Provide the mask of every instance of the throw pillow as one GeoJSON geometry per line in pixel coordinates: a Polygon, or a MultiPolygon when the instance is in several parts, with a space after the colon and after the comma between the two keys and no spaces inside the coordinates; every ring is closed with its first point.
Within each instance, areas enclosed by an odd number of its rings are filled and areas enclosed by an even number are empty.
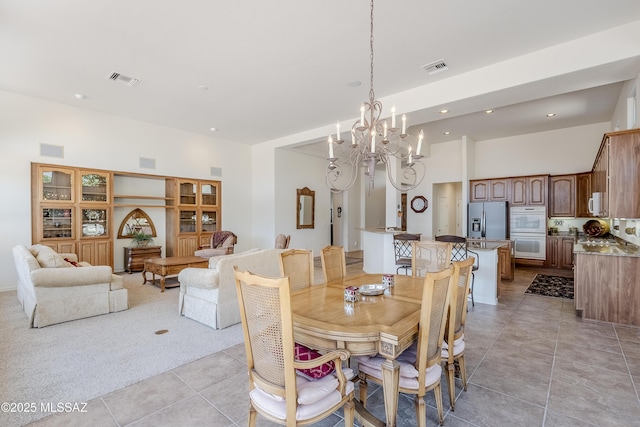
{"type": "MultiPolygon", "coordinates": [[[[322,378],[330,374],[336,369],[333,361],[331,361],[320,365],[320,366],[308,369],[299,369],[298,372],[313,379],[317,379],[322,378]]],[[[318,352],[300,344],[295,343],[295,352],[294,359],[302,361],[307,361],[315,359],[322,355],[318,352]]]]}
{"type": "Polygon", "coordinates": [[[40,248],[36,258],[42,268],[51,268],[70,267],[70,265],[57,253],[52,249],[48,247],[44,246],[40,248]]]}
{"type": "Polygon", "coordinates": [[[64,258],[64,259],[67,263],[71,264],[71,266],[76,267],[80,267],[82,266],[77,263],[77,262],[67,259],[69,258],[64,258]]]}

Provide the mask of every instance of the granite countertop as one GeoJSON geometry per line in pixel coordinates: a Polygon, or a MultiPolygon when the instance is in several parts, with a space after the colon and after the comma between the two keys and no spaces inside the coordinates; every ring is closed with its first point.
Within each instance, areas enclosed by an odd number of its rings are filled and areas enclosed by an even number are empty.
{"type": "Polygon", "coordinates": [[[384,227],[374,227],[372,228],[356,228],[356,230],[374,233],[387,234],[391,234],[406,233],[406,230],[403,230],[399,228],[393,227],[386,228],[384,227]]]}
{"type": "Polygon", "coordinates": [[[597,245],[590,243],[580,243],[578,240],[574,246],[574,254],[592,254],[597,255],[620,256],[625,256],[640,257],[640,248],[636,245],[629,243],[620,242],[607,245],[597,245]]]}
{"type": "Polygon", "coordinates": [[[467,239],[467,248],[473,250],[495,250],[506,245],[510,244],[510,240],[497,240],[475,239],[467,239]]]}

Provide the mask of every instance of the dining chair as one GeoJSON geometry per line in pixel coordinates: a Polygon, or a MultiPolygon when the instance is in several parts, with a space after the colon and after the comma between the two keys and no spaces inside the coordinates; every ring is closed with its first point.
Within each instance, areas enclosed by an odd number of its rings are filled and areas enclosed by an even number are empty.
{"type": "Polygon", "coordinates": [[[280,254],[280,269],[281,275],[289,277],[291,289],[293,291],[306,288],[312,285],[314,280],[314,275],[313,252],[309,250],[292,249],[281,253],[280,254]]]}
{"type": "Polygon", "coordinates": [[[475,305],[473,295],[474,276],[473,272],[477,271],[479,267],[479,254],[468,249],[467,246],[466,238],[464,237],[453,235],[442,235],[434,237],[436,241],[448,242],[452,244],[452,248],[451,261],[461,261],[467,259],[471,253],[475,259],[472,270],[471,283],[469,290],[469,294],[473,308],[475,305]]]}
{"type": "Polygon", "coordinates": [[[446,365],[447,369],[445,372],[448,383],[450,405],[453,412],[455,409],[455,365],[458,365],[464,391],[467,391],[467,379],[464,359],[465,341],[465,327],[469,290],[472,273],[472,268],[475,260],[471,257],[465,260],[453,262],[454,274],[457,278],[457,282],[455,282],[450,300],[449,309],[442,351],[442,362],[446,365]]]}
{"type": "Polygon", "coordinates": [[[414,234],[402,233],[400,234],[395,234],[393,239],[395,258],[395,263],[397,267],[396,274],[399,274],[399,269],[404,269],[407,276],[408,270],[411,269],[412,257],[412,249],[411,242],[414,241],[420,240],[420,234],[414,234]]]}
{"type": "Polygon", "coordinates": [[[275,246],[273,246],[277,249],[288,249],[290,241],[290,235],[278,234],[276,237],[275,242],[275,246]]]}
{"type": "MultiPolygon", "coordinates": [[[[439,422],[442,425],[444,415],[442,398],[441,377],[442,372],[441,359],[444,332],[452,290],[457,280],[453,266],[437,272],[426,272],[421,304],[418,339],[397,358],[400,368],[399,393],[415,394],[415,402],[417,425],[421,427],[426,427],[426,404],[424,398],[427,391],[434,390],[439,422]]],[[[360,384],[360,401],[366,408],[367,390],[367,380],[382,385],[383,379],[383,374],[381,366],[385,359],[380,356],[357,356],[360,384]]]]}
{"type": "Polygon", "coordinates": [[[327,246],[321,250],[321,259],[323,272],[325,283],[337,279],[342,278],[346,276],[346,260],[343,246],[327,246]]]}
{"type": "Polygon", "coordinates": [[[435,272],[445,269],[450,266],[451,260],[452,244],[448,243],[429,240],[412,241],[412,276],[423,276],[428,272],[435,272]]]}
{"type": "Polygon", "coordinates": [[[335,350],[308,361],[296,360],[290,294],[289,277],[270,278],[257,275],[250,272],[242,272],[234,267],[234,271],[245,344],[249,382],[250,411],[248,425],[255,426],[258,414],[275,423],[290,426],[311,424],[327,417],[339,408],[343,408],[345,426],[352,427],[354,420],[354,384],[347,378],[341,364],[349,359],[350,353],[346,350],[335,350]],[[314,381],[299,374],[300,370],[312,369],[332,361],[336,371],[314,381]]]}

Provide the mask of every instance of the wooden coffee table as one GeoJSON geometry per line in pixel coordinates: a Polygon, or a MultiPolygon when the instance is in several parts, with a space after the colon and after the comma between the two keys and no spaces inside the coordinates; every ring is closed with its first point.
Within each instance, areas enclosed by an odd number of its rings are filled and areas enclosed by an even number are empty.
{"type": "Polygon", "coordinates": [[[170,275],[176,275],[184,269],[189,267],[208,268],[209,259],[195,256],[186,256],[184,257],[149,258],[144,261],[144,268],[142,272],[143,278],[143,285],[147,283],[146,273],[148,272],[152,273],[152,283],[155,284],[155,276],[156,274],[160,275],[160,282],[161,292],[165,292],[165,278],[170,275]]]}

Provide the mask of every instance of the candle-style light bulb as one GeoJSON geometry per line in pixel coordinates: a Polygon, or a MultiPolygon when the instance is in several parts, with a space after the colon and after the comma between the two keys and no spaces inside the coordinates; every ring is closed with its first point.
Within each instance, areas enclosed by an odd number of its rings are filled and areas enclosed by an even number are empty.
{"type": "Polygon", "coordinates": [[[371,153],[375,153],[376,152],[375,147],[375,131],[372,131],[371,134],[371,153]]]}
{"type": "Polygon", "coordinates": [[[387,135],[388,127],[386,119],[383,123],[383,136],[385,140],[387,137],[387,135]]]}
{"type": "Polygon", "coordinates": [[[340,124],[341,123],[337,122],[336,127],[336,139],[339,141],[341,139],[340,130],[340,124]]]}
{"type": "Polygon", "coordinates": [[[331,135],[330,134],[328,138],[329,150],[329,158],[334,158],[333,143],[333,139],[331,135]]]}
{"type": "Polygon", "coordinates": [[[396,109],[394,104],[391,109],[392,116],[391,121],[391,128],[395,128],[396,122],[396,109]]]}
{"type": "Polygon", "coordinates": [[[356,145],[355,134],[355,133],[352,129],[351,134],[351,138],[353,147],[354,146],[356,145]]]}
{"type": "Polygon", "coordinates": [[[419,134],[417,147],[416,154],[419,155],[420,155],[422,142],[424,137],[424,132],[422,129],[419,134]]]}
{"type": "Polygon", "coordinates": [[[402,116],[402,134],[406,134],[406,116],[404,113],[402,116]]]}

